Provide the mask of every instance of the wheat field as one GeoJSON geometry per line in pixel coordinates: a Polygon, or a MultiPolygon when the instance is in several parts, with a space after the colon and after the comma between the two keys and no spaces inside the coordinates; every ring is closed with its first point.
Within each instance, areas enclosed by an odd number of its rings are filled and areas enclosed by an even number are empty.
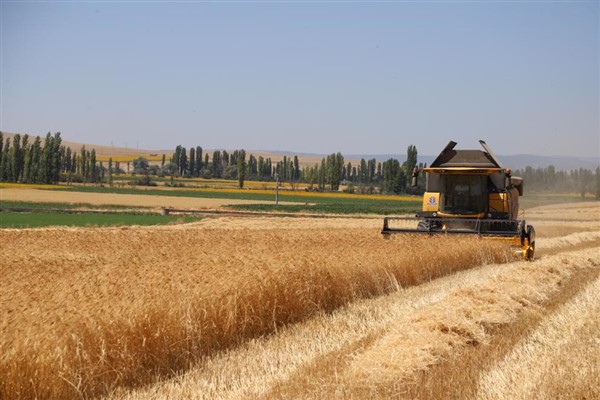
{"type": "Polygon", "coordinates": [[[0,398],[318,398],[432,398],[448,389],[441,376],[467,380],[455,397],[512,398],[531,393],[526,372],[543,356],[547,361],[530,383],[546,388],[544,397],[573,392],[583,396],[598,395],[599,309],[597,290],[600,262],[600,207],[585,204],[578,211],[564,205],[566,218],[552,220],[545,213],[561,210],[541,208],[529,216],[538,230],[538,259],[533,264],[516,260],[502,243],[471,238],[393,236],[390,241],[380,238],[380,219],[237,218],[231,217],[209,219],[190,225],[151,227],[0,230],[1,283],[0,398]],[[584,371],[583,378],[573,381],[574,369],[553,370],[555,363],[571,365],[570,355],[578,353],[578,371],[584,371]]]}

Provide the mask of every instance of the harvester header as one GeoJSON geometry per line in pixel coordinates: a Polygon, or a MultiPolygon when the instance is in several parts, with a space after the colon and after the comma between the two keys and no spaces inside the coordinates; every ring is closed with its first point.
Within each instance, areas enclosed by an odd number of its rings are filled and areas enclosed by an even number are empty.
{"type": "MultiPolygon", "coordinates": [[[[510,170],[503,165],[484,141],[479,141],[484,150],[455,150],[456,142],[451,140],[429,167],[422,170],[426,175],[426,184],[421,211],[417,212],[415,218],[403,217],[385,217],[382,233],[386,238],[395,233],[456,234],[472,234],[487,238],[496,238],[510,241],[527,260],[533,260],[535,245],[535,231],[531,225],[527,225],[523,219],[519,219],[519,196],[523,194],[523,180],[519,177],[513,177],[510,170]]],[[[422,171],[415,170],[413,179],[422,171]]],[[[412,185],[416,185],[415,178],[412,185]]]]}

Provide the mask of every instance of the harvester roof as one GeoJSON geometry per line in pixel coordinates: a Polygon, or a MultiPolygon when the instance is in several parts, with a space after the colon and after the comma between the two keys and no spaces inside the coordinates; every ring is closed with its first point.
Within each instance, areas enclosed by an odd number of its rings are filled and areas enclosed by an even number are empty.
{"type": "Polygon", "coordinates": [[[456,142],[452,141],[451,140],[429,167],[429,169],[459,168],[464,170],[473,168],[482,169],[505,169],[501,163],[494,155],[491,150],[484,141],[480,140],[480,142],[486,151],[478,150],[455,150],[456,142]]]}

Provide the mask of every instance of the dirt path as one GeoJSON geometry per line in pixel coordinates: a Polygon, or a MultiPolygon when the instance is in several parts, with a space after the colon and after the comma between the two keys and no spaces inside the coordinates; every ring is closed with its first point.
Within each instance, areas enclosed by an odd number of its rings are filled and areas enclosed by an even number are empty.
{"type": "Polygon", "coordinates": [[[114,193],[86,193],[78,192],[74,193],[67,190],[42,190],[22,188],[2,188],[0,191],[0,199],[9,201],[46,202],[69,203],[85,203],[95,205],[111,205],[134,206],[161,208],[194,209],[212,209],[219,208],[228,204],[241,204],[270,203],[267,201],[257,201],[247,200],[200,198],[147,195],[118,194],[114,193]]]}

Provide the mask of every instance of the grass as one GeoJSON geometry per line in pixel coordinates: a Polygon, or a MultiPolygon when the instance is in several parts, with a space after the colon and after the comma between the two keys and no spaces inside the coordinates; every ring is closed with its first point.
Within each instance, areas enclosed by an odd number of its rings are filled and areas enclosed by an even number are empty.
{"type": "Polygon", "coordinates": [[[146,209],[143,207],[135,206],[113,205],[97,205],[85,203],[71,203],[49,202],[38,202],[16,201],[12,201],[0,200],[0,208],[5,209],[32,209],[42,211],[49,210],[73,210],[77,209],[86,210],[141,210],[146,209]]]}
{"type": "Polygon", "coordinates": [[[88,226],[116,226],[139,225],[144,226],[153,225],[176,224],[196,221],[200,218],[196,216],[164,216],[149,212],[144,207],[118,206],[100,206],[88,204],[44,203],[13,201],[4,201],[0,202],[0,208],[5,210],[0,212],[0,228],[35,228],[53,226],[83,227],[88,226]],[[114,210],[119,212],[111,212],[105,210],[114,210]],[[25,211],[11,211],[13,210],[27,210],[25,211]]]}
{"type": "Polygon", "coordinates": [[[189,216],[164,216],[156,214],[107,213],[95,214],[79,213],[75,214],[57,213],[33,212],[0,212],[0,228],[36,228],[54,226],[83,227],[122,226],[138,225],[143,226],[187,223],[199,220],[199,217],[189,216]]]}
{"type": "Polygon", "coordinates": [[[270,204],[238,204],[227,206],[230,208],[249,211],[290,212],[322,213],[339,214],[371,214],[388,215],[413,213],[417,210],[421,203],[416,201],[392,201],[370,200],[367,199],[363,200],[343,200],[336,202],[327,202],[311,204],[296,204],[292,205],[286,204],[280,204],[277,206],[270,204]]]}

